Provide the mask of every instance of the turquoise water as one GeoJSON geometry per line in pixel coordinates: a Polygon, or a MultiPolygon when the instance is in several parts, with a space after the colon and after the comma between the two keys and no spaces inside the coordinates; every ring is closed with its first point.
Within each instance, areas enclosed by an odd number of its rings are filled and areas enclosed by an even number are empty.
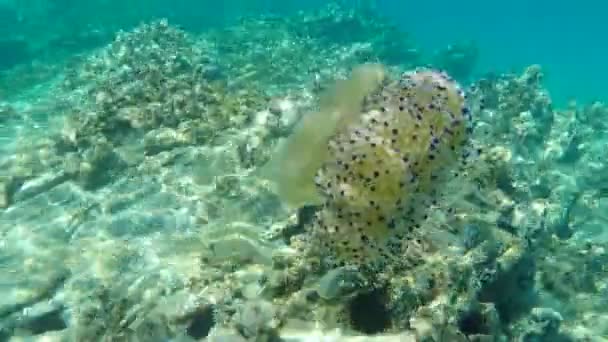
{"type": "Polygon", "coordinates": [[[594,0],[570,1],[512,1],[499,3],[477,0],[457,2],[428,2],[414,1],[406,2],[385,0],[379,2],[380,9],[384,11],[404,29],[413,33],[422,44],[431,48],[439,48],[454,41],[472,39],[478,43],[481,51],[478,71],[515,70],[530,64],[541,64],[548,71],[547,85],[557,103],[563,104],[570,100],[588,101],[605,100],[608,95],[603,84],[608,74],[605,60],[608,53],[608,39],[604,22],[607,9],[605,4],[594,0]]]}
{"type": "MultiPolygon", "coordinates": [[[[542,64],[548,76],[546,83],[557,103],[564,104],[571,100],[584,101],[605,100],[608,96],[603,85],[608,73],[605,63],[608,41],[604,24],[606,8],[596,0],[583,0],[575,3],[568,1],[513,1],[497,4],[485,1],[445,2],[431,2],[378,0],[375,5],[379,12],[386,16],[406,32],[412,34],[421,47],[432,51],[457,42],[471,40],[478,44],[480,51],[479,62],[476,69],[477,73],[514,71],[531,64],[542,64]]],[[[5,26],[9,36],[13,35],[22,36],[31,34],[34,41],[38,33],[46,27],[54,27],[67,25],[63,21],[90,26],[101,25],[115,25],[127,27],[137,22],[155,17],[169,17],[179,24],[195,29],[226,24],[247,13],[287,13],[322,6],[326,1],[314,1],[286,3],[271,1],[227,1],[211,4],[205,2],[191,3],[184,1],[169,5],[163,1],[158,0],[140,3],[100,5],[102,11],[120,10],[125,18],[106,19],[87,12],[76,3],[68,1],[31,2],[16,18],[7,11],[1,11],[0,30],[5,26]],[[52,22],[31,18],[34,32],[29,32],[28,16],[44,15],[44,8],[51,8],[52,22]]]]}
{"type": "Polygon", "coordinates": [[[608,124],[605,9],[599,2],[485,1],[298,1],[33,0],[0,0],[0,342],[9,341],[212,341],[396,341],[549,341],[606,341],[608,334],[608,189],[608,124]]]}

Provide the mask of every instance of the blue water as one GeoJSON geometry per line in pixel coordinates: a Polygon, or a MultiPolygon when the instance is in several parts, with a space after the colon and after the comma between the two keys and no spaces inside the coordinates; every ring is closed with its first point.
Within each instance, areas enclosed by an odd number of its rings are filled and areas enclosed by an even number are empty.
{"type": "Polygon", "coordinates": [[[551,92],[553,100],[561,104],[573,99],[584,102],[608,98],[608,89],[604,84],[608,78],[608,28],[606,24],[608,3],[597,0],[570,1],[566,0],[533,0],[492,1],[476,0],[454,1],[413,1],[379,0],[379,8],[394,20],[405,30],[413,33],[420,44],[432,49],[440,48],[455,41],[473,39],[480,46],[480,62],[477,71],[517,70],[528,64],[541,64],[548,76],[546,83],[551,92]]]}
{"type": "MultiPolygon", "coordinates": [[[[476,73],[517,71],[530,64],[541,64],[547,76],[546,83],[555,103],[562,105],[573,99],[584,103],[608,98],[605,82],[608,77],[608,67],[605,61],[608,54],[608,29],[605,23],[608,5],[598,0],[558,1],[541,0],[533,1],[519,0],[498,2],[478,0],[456,1],[418,1],[378,0],[375,5],[377,10],[415,38],[416,44],[430,52],[460,41],[474,41],[480,48],[476,73]]],[[[145,1],[135,1],[129,4],[113,4],[109,2],[94,9],[101,14],[84,13],[77,3],[66,0],[43,2],[20,6],[18,16],[11,15],[0,2],[0,33],[7,37],[15,36],[36,41],[38,33],[43,36],[51,35],[60,28],[73,25],[75,30],[83,30],[79,27],[102,27],[110,25],[127,28],[143,20],[162,17],[167,17],[175,23],[197,30],[230,24],[245,14],[252,15],[270,12],[284,14],[320,7],[328,2],[320,0],[291,2],[275,1],[248,1],[234,0],[219,2],[195,2],[181,1],[172,5],[163,0],[145,1]],[[114,16],[110,23],[103,12],[111,13],[115,11],[122,13],[124,18],[114,16]],[[50,9],[53,21],[44,21],[44,9],[50,9]]],[[[6,57],[20,58],[24,57],[11,45],[0,45],[6,57]]],[[[61,39],[61,32],[52,38],[61,39]]]]}
{"type": "MultiPolygon", "coordinates": [[[[378,11],[394,21],[401,29],[413,35],[419,45],[430,50],[439,49],[455,42],[473,40],[481,48],[477,73],[516,71],[530,64],[541,64],[547,76],[546,85],[551,92],[554,103],[563,105],[572,99],[582,103],[599,100],[608,101],[608,89],[605,85],[608,78],[608,28],[606,24],[608,9],[608,3],[597,0],[536,0],[490,1],[478,0],[448,1],[377,0],[375,5],[378,11]]],[[[269,11],[288,13],[295,10],[313,8],[328,2],[318,0],[287,4],[280,1],[256,1],[242,7],[252,11],[269,11]]],[[[229,20],[234,13],[228,5],[217,5],[218,12],[223,20],[229,20]]]]}

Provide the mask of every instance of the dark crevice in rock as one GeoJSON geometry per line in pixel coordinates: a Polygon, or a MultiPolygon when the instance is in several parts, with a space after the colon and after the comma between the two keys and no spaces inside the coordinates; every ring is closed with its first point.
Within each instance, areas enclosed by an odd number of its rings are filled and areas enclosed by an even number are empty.
{"type": "Polygon", "coordinates": [[[387,330],[391,325],[391,315],[386,305],[386,294],[384,290],[379,289],[373,291],[360,294],[353,298],[348,306],[348,310],[352,326],[356,330],[369,335],[381,333],[387,330]]]}
{"type": "Polygon", "coordinates": [[[211,330],[215,324],[214,313],[214,306],[206,306],[195,314],[186,329],[187,335],[193,338],[198,340],[207,337],[211,330]]]}

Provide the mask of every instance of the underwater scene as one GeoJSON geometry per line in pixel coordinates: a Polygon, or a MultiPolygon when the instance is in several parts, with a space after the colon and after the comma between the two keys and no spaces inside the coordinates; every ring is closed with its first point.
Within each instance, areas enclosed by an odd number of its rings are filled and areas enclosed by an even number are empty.
{"type": "Polygon", "coordinates": [[[132,341],[137,342],[366,342],[608,341],[608,112],[606,30],[601,24],[606,10],[589,4],[515,0],[499,8],[494,2],[422,2],[379,0],[306,1],[0,0],[0,342],[132,341]]]}

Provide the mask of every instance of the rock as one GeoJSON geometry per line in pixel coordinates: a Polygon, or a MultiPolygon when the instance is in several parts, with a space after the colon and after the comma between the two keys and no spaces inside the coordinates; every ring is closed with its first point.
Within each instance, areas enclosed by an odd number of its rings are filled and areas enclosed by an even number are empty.
{"type": "Polygon", "coordinates": [[[327,272],[319,281],[317,285],[317,292],[324,300],[334,300],[349,297],[361,289],[364,283],[364,280],[360,273],[353,269],[345,267],[340,267],[327,272]]]}

